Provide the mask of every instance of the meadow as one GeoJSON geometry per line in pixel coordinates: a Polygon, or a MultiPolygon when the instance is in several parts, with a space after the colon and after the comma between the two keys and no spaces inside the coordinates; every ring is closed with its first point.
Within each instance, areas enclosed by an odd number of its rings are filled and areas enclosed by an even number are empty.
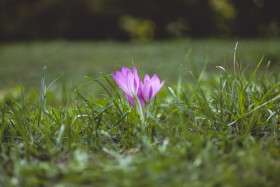
{"type": "Polygon", "coordinates": [[[0,178],[0,186],[279,186],[280,162],[279,120],[280,78],[278,65],[280,62],[279,39],[182,39],[139,43],[125,43],[109,41],[98,42],[82,41],[56,41],[9,43],[0,45],[0,178]],[[141,120],[138,112],[127,102],[123,92],[118,88],[110,73],[120,70],[123,65],[131,68],[136,65],[140,76],[158,74],[159,78],[166,81],[156,98],[152,102],[149,110],[144,110],[145,120],[141,120]]]}

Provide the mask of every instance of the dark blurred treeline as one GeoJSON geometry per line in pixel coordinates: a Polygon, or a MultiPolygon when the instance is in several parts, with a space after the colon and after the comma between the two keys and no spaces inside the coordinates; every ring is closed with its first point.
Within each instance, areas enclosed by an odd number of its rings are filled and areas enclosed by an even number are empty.
{"type": "Polygon", "coordinates": [[[68,39],[107,39],[130,40],[147,40],[171,37],[190,36],[194,37],[215,36],[237,36],[246,37],[269,36],[279,36],[280,32],[280,25],[279,0],[143,0],[139,1],[133,0],[0,0],[0,41],[8,41],[38,39],[55,39],[59,38],[68,39]]]}

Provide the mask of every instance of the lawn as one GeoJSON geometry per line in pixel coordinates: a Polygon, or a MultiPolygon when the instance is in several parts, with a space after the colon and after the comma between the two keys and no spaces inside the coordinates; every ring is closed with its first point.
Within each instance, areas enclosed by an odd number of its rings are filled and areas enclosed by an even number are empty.
{"type": "Polygon", "coordinates": [[[80,42],[58,41],[2,44],[0,48],[1,77],[0,118],[0,186],[219,186],[277,186],[280,182],[280,122],[279,118],[280,104],[280,78],[278,66],[280,62],[279,43],[278,39],[234,40],[200,39],[202,40],[184,39],[143,43],[93,42],[80,42]],[[158,74],[159,78],[166,81],[156,98],[152,100],[150,108],[143,109],[143,116],[125,100],[123,91],[119,89],[110,73],[120,70],[123,65],[132,69],[134,64],[137,68],[140,76],[158,74]],[[238,40],[238,48],[234,50],[238,40]]]}
{"type": "Polygon", "coordinates": [[[239,39],[231,40],[203,39],[197,40],[189,39],[160,41],[144,43],[122,43],[109,41],[105,42],[87,42],[83,41],[79,42],[63,41],[36,42],[4,44],[0,44],[0,59],[1,67],[0,71],[1,85],[4,87],[11,82],[18,82],[20,79],[24,85],[33,84],[40,85],[41,74],[43,66],[47,66],[47,78],[50,82],[62,74],[66,77],[67,82],[73,81],[77,86],[82,82],[84,74],[93,77],[99,77],[101,72],[107,74],[123,66],[132,67],[134,64],[144,72],[153,73],[157,73],[169,81],[178,81],[178,71],[183,70],[183,76],[190,78],[189,70],[196,66],[199,68],[207,63],[207,69],[211,71],[216,71],[216,65],[222,65],[226,62],[231,67],[233,63],[233,53],[236,42],[239,42],[238,53],[238,57],[244,66],[251,64],[257,64],[264,54],[264,65],[270,60],[272,65],[280,64],[280,60],[279,49],[280,51],[279,39],[257,39],[251,40],[239,39]]]}

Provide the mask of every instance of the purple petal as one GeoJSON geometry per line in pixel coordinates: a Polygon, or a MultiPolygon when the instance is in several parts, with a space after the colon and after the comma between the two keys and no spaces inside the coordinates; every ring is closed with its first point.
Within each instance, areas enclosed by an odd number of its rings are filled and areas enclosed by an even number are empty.
{"type": "Polygon", "coordinates": [[[143,106],[145,105],[145,101],[142,95],[140,95],[142,94],[138,95],[138,98],[142,107],[143,106]]]}
{"type": "Polygon", "coordinates": [[[129,95],[125,94],[126,97],[130,104],[134,107],[135,104],[134,101],[129,95]]]}
{"type": "Polygon", "coordinates": [[[139,86],[136,79],[134,79],[134,90],[138,90],[138,86],[139,86]]]}
{"type": "Polygon", "coordinates": [[[145,81],[150,81],[150,78],[148,74],[145,74],[144,81],[145,84],[145,81]]]}
{"type": "Polygon", "coordinates": [[[165,82],[165,81],[166,80],[162,81],[162,83],[158,85],[158,89],[155,95],[158,93],[165,82]]]}
{"type": "Polygon", "coordinates": [[[138,76],[138,75],[136,67],[133,67],[133,73],[136,79],[138,76]]]}
{"type": "Polygon", "coordinates": [[[142,90],[143,84],[141,80],[141,79],[140,75],[138,80],[139,82],[139,86],[137,91],[137,95],[142,95],[142,90]]]}
{"type": "Polygon", "coordinates": [[[112,71],[111,73],[114,79],[117,79],[115,78],[116,76],[112,71]]]}
{"type": "Polygon", "coordinates": [[[158,79],[158,75],[156,74],[154,74],[152,78],[151,79],[151,80],[158,79]]]}
{"type": "Polygon", "coordinates": [[[144,83],[144,85],[142,89],[142,95],[146,103],[148,103],[150,99],[149,98],[149,93],[150,85],[150,81],[148,80],[147,79],[144,83]]]}
{"type": "Polygon", "coordinates": [[[113,72],[112,75],[116,83],[118,84],[119,80],[119,76],[118,78],[117,73],[116,71],[116,76],[113,72]]]}
{"type": "Polygon", "coordinates": [[[154,93],[153,97],[156,95],[159,90],[160,81],[157,76],[153,76],[152,80],[151,80],[154,91],[154,93]]]}
{"type": "Polygon", "coordinates": [[[125,93],[128,92],[128,88],[126,79],[124,79],[124,77],[122,73],[117,71],[115,76],[113,73],[112,75],[115,80],[117,84],[125,93]]]}
{"type": "Polygon", "coordinates": [[[145,105],[145,101],[143,97],[143,90],[144,86],[142,82],[140,75],[139,77],[139,85],[138,89],[137,96],[141,104],[141,106],[144,106],[145,105]]]}
{"type": "Polygon", "coordinates": [[[160,89],[162,86],[165,82],[165,81],[164,79],[160,85],[160,89]]]}
{"type": "Polygon", "coordinates": [[[139,78],[136,67],[133,67],[134,81],[134,86],[135,90],[138,90],[139,85],[141,81],[141,77],[139,80],[139,78]]]}
{"type": "Polygon", "coordinates": [[[127,72],[127,82],[128,90],[127,94],[131,96],[132,97],[136,96],[137,94],[137,88],[134,88],[134,76],[131,72],[127,72]]]}
{"type": "Polygon", "coordinates": [[[153,96],[153,88],[151,84],[149,92],[149,100],[151,100],[153,96]]]}
{"type": "Polygon", "coordinates": [[[126,67],[122,67],[122,74],[125,75],[128,73],[126,72],[132,72],[126,67]]]}
{"type": "Polygon", "coordinates": [[[121,83],[120,82],[124,84],[126,84],[126,80],[124,76],[121,72],[117,71],[115,76],[114,77],[114,78],[117,83],[121,83]]]}
{"type": "Polygon", "coordinates": [[[143,97],[146,102],[149,102],[150,98],[149,100],[149,92],[151,83],[150,78],[148,74],[145,74],[144,81],[143,85],[142,92],[143,97]]]}

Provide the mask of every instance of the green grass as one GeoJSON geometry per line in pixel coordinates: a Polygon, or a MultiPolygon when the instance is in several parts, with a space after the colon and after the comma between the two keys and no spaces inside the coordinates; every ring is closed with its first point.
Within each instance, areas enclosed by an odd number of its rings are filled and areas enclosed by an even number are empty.
{"type": "MultiPolygon", "coordinates": [[[[81,42],[77,50],[77,43],[60,42],[50,43],[10,44],[2,47],[1,62],[10,59],[10,63],[20,62],[20,57],[7,55],[14,50],[27,57],[21,59],[23,63],[29,64],[31,69],[36,69],[36,78],[42,75],[41,65],[49,66],[45,74],[37,80],[37,85],[28,89],[20,85],[11,87],[9,91],[3,94],[0,104],[0,186],[278,186],[280,169],[279,113],[280,107],[280,76],[273,66],[267,66],[268,56],[261,60],[263,53],[268,53],[278,59],[275,51],[278,47],[275,41],[259,41],[264,52],[257,50],[258,46],[252,41],[241,42],[234,63],[234,42],[210,40],[200,41],[184,40],[141,44],[121,44],[109,42],[101,43],[81,42]],[[126,102],[123,92],[98,72],[102,70],[106,74],[121,68],[116,64],[124,65],[131,64],[131,55],[142,76],[147,70],[150,74],[158,73],[161,80],[167,80],[165,84],[152,104],[150,111],[146,111],[146,121],[140,122],[137,112],[126,102]],[[57,63],[69,60],[65,77],[55,81],[60,74],[60,70],[55,70],[56,65],[60,67],[64,66],[57,63]],[[85,73],[96,80],[75,78],[80,74],[81,78],[85,73]],[[91,89],[97,87],[102,97],[97,96],[91,89]],[[189,49],[185,45],[191,46],[193,52],[187,56],[189,49]],[[92,54],[92,48],[101,53],[92,54]],[[40,67],[31,67],[39,61],[40,67]],[[111,68],[107,64],[115,59],[111,68]],[[207,67],[203,65],[206,59],[209,63],[207,67]],[[38,60],[34,59],[34,54],[38,54],[38,60]],[[94,57],[96,64],[90,64],[94,57]],[[82,87],[86,81],[92,81],[82,87]],[[201,44],[201,55],[198,51],[201,44]],[[228,54],[225,60],[223,53],[228,54]],[[209,57],[205,56],[208,49],[209,57]],[[47,57],[52,58],[48,63],[47,57]],[[79,64],[79,57],[83,63],[79,64]],[[80,56],[75,55],[76,50],[80,56]],[[35,51],[30,51],[33,46],[35,51]],[[82,56],[86,54],[91,57],[82,56]]],[[[23,65],[12,70],[14,74],[20,74],[21,69],[29,69],[23,65]]],[[[4,75],[4,81],[8,80],[8,75],[4,75]]],[[[110,74],[108,78],[112,81],[110,74]]]]}

